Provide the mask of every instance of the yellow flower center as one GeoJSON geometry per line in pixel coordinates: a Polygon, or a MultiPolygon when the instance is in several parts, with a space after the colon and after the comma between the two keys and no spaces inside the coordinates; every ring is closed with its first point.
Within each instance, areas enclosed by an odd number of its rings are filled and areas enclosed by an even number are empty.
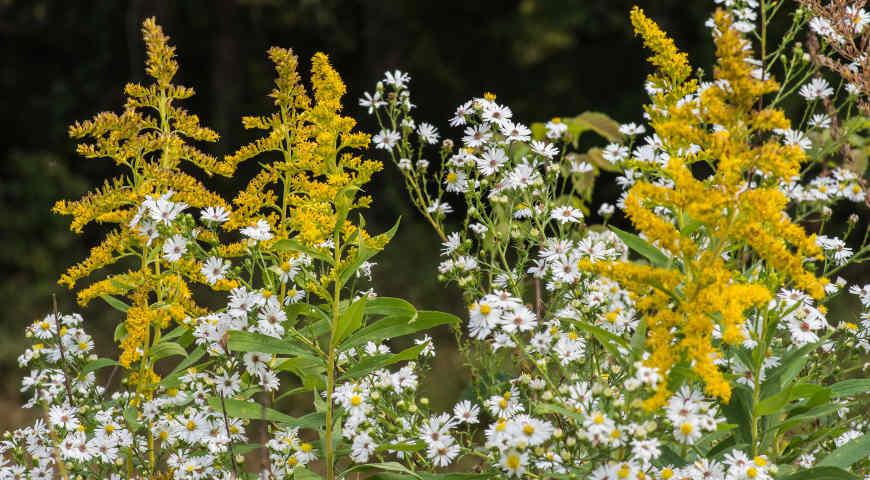
{"type": "Polygon", "coordinates": [[[630,475],[631,471],[630,467],[628,465],[624,465],[618,470],[617,474],[619,478],[626,478],[630,475]]]}

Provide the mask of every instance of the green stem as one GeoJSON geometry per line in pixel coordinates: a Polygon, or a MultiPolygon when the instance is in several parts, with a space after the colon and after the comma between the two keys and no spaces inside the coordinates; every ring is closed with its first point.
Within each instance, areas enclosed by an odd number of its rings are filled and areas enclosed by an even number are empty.
{"type": "MultiPolygon", "coordinates": [[[[333,397],[335,386],[335,368],[337,347],[334,336],[339,323],[340,311],[340,284],[335,278],[330,334],[327,358],[326,407],[325,417],[324,452],[326,467],[326,480],[335,480],[334,470],[335,456],[333,445],[333,427],[334,405],[333,397]]],[[[337,228],[333,235],[334,243],[334,268],[338,269],[340,262],[340,234],[337,228]]]]}

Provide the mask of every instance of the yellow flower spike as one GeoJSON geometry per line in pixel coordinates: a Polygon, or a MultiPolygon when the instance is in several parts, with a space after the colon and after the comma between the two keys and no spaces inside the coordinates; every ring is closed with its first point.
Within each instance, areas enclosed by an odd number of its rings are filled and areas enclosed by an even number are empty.
{"type": "MultiPolygon", "coordinates": [[[[673,187],[641,180],[632,185],[625,199],[625,212],[636,228],[649,241],[675,261],[672,266],[641,265],[625,262],[579,262],[581,269],[611,278],[628,290],[647,323],[647,365],[657,368],[665,377],[677,363],[686,362],[704,382],[706,393],[728,402],[732,388],[716,363],[721,356],[720,343],[735,345],[745,340],[744,323],[747,310],[764,307],[772,297],[771,292],[789,282],[819,299],[827,281],[806,270],[803,260],[821,255],[813,237],[784,215],[788,201],[778,185],[798,173],[806,155],[799,147],[784,145],[769,132],[791,127],[783,112],[773,108],[757,109],[761,96],[779,88],[773,79],[758,80],[753,74],[750,44],[733,26],[730,17],[721,10],[714,14],[716,54],[713,83],[699,89],[686,58],[662,30],[637,7],[630,14],[636,32],[653,53],[650,61],[657,70],[649,78],[655,90],[647,110],[652,127],[670,158],[663,168],[635,160],[628,163],[643,171],[651,171],[671,181],[673,187]],[[769,272],[769,279],[748,278],[722,254],[747,247],[753,251],[769,272]],[[714,169],[706,178],[696,178],[692,166],[701,160],[714,169]],[[676,222],[657,213],[660,207],[676,213],[676,222]],[[747,189],[747,177],[758,183],[747,189]],[[718,327],[722,341],[712,336],[718,327]],[[713,132],[709,125],[720,126],[713,132]]],[[[666,380],[643,405],[652,410],[664,404],[668,395],[666,380]]]]}
{"type": "Polygon", "coordinates": [[[630,16],[636,34],[642,37],[645,45],[655,54],[648,59],[650,63],[659,69],[659,76],[650,78],[652,80],[664,79],[674,84],[684,81],[691,74],[691,68],[689,64],[687,54],[680,52],[672,40],[661,30],[657,24],[646,16],[641,8],[635,6],[632,10],[630,16]]]}

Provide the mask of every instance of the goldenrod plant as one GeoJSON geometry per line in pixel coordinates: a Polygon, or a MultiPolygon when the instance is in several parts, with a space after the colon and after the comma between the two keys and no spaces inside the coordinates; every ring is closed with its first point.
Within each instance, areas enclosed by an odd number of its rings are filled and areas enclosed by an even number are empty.
{"type": "Polygon", "coordinates": [[[270,113],[242,118],[242,125],[264,135],[219,160],[192,144],[217,141],[219,136],[177,105],[194,91],[171,83],[178,67],[167,38],[153,19],[143,22],[150,85],[129,85],[123,114],[103,113],[70,129],[84,157],[111,158],[125,173],[80,200],[57,202],[55,212],[71,215],[73,232],[96,222],[114,227],[86,260],[70,268],[59,282],[77,290],[82,308],[98,297],[119,311],[117,357],[97,358],[82,315],[55,310],[26,328],[31,343],[18,362],[31,370],[21,383],[29,408],[42,408],[42,419],[6,435],[0,446],[0,478],[263,479],[571,479],[856,480],[870,476],[870,289],[840,276],[870,258],[869,232],[858,227],[867,211],[867,12],[860,1],[719,0],[708,22],[716,57],[710,72],[693,69],[687,53],[638,7],[627,18],[651,54],[643,121],[620,124],[601,112],[588,112],[525,124],[491,92],[462,103],[447,123],[462,130],[457,141],[441,137],[441,128],[415,119],[408,73],[392,69],[359,103],[380,125],[370,138],[342,108],[346,86],[323,52],[311,57],[309,76],[291,49],[268,49],[277,74],[270,113]],[[403,299],[379,296],[373,287],[374,258],[397,232],[369,233],[363,216],[376,197],[369,182],[383,167],[379,153],[397,168],[413,205],[443,243],[437,278],[458,288],[468,307],[462,316],[418,309],[403,299]],[[447,411],[438,411],[421,392],[437,353],[429,329],[451,326],[471,384],[447,411]],[[229,176],[245,184],[226,202],[193,176],[229,176]],[[622,194],[596,206],[596,182],[614,176],[622,194]],[[861,306],[858,312],[832,306],[846,297],[861,306]],[[239,170],[254,170],[252,179],[239,179],[239,170]]]}
{"type": "Polygon", "coordinates": [[[296,55],[278,47],[268,50],[278,74],[272,97],[277,110],[269,115],[243,118],[244,126],[266,130],[268,135],[220,161],[195,148],[189,140],[216,141],[219,136],[177,105],[194,91],[170,83],[178,68],[171,45],[153,18],[143,23],[151,85],[127,85],[128,100],[124,114],[103,113],[71,128],[71,136],[91,139],[78,147],[84,157],[108,157],[128,171],[80,201],[56,203],[55,212],[73,215],[72,230],[79,232],[90,222],[118,225],[88,259],[69,269],[59,282],[70,287],[101,273],[103,278],[78,291],[81,307],[100,297],[126,316],[114,332],[120,351],[117,359],[95,357],[80,315],[55,312],[32,324],[27,333],[38,341],[21,357],[21,365],[33,368],[23,387],[34,395],[27,405],[45,407],[46,419],[13,434],[2,450],[13,462],[2,474],[35,478],[311,478],[345,478],[340,469],[405,470],[399,463],[363,465],[368,456],[351,449],[338,427],[348,419],[370,415],[371,402],[356,392],[375,380],[396,375],[396,394],[414,395],[416,374],[434,350],[430,337],[420,337],[395,354],[385,342],[459,320],[450,314],[419,310],[401,299],[380,297],[367,285],[374,265],[369,259],[383,249],[399,225],[381,235],[369,235],[359,214],[372,200],[361,193],[382,164],[360,156],[370,136],[354,130],[355,120],[340,113],[345,86],[324,53],[314,55],[311,67],[311,97],[300,80],[296,55]],[[181,168],[186,160],[206,173],[233,176],[239,163],[258,156],[260,170],[229,204],[181,168]],[[210,290],[228,296],[224,305],[205,307],[198,294],[210,290]],[[97,384],[96,371],[113,367],[106,386],[97,384]],[[308,413],[297,418],[274,409],[280,404],[308,413]],[[111,381],[118,370],[122,381],[116,388],[111,381]],[[396,374],[385,368],[404,362],[396,374]]]}

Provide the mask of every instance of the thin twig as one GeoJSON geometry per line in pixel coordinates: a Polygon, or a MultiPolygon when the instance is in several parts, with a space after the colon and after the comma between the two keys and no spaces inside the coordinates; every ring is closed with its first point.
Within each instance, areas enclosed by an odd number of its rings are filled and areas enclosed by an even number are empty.
{"type": "Polygon", "coordinates": [[[62,337],[60,333],[61,327],[59,317],[56,295],[52,294],[53,314],[54,320],[55,320],[56,334],[61,363],[61,370],[63,374],[65,387],[67,395],[67,399],[70,406],[73,406],[73,398],[71,384],[68,376],[62,337]]]}

